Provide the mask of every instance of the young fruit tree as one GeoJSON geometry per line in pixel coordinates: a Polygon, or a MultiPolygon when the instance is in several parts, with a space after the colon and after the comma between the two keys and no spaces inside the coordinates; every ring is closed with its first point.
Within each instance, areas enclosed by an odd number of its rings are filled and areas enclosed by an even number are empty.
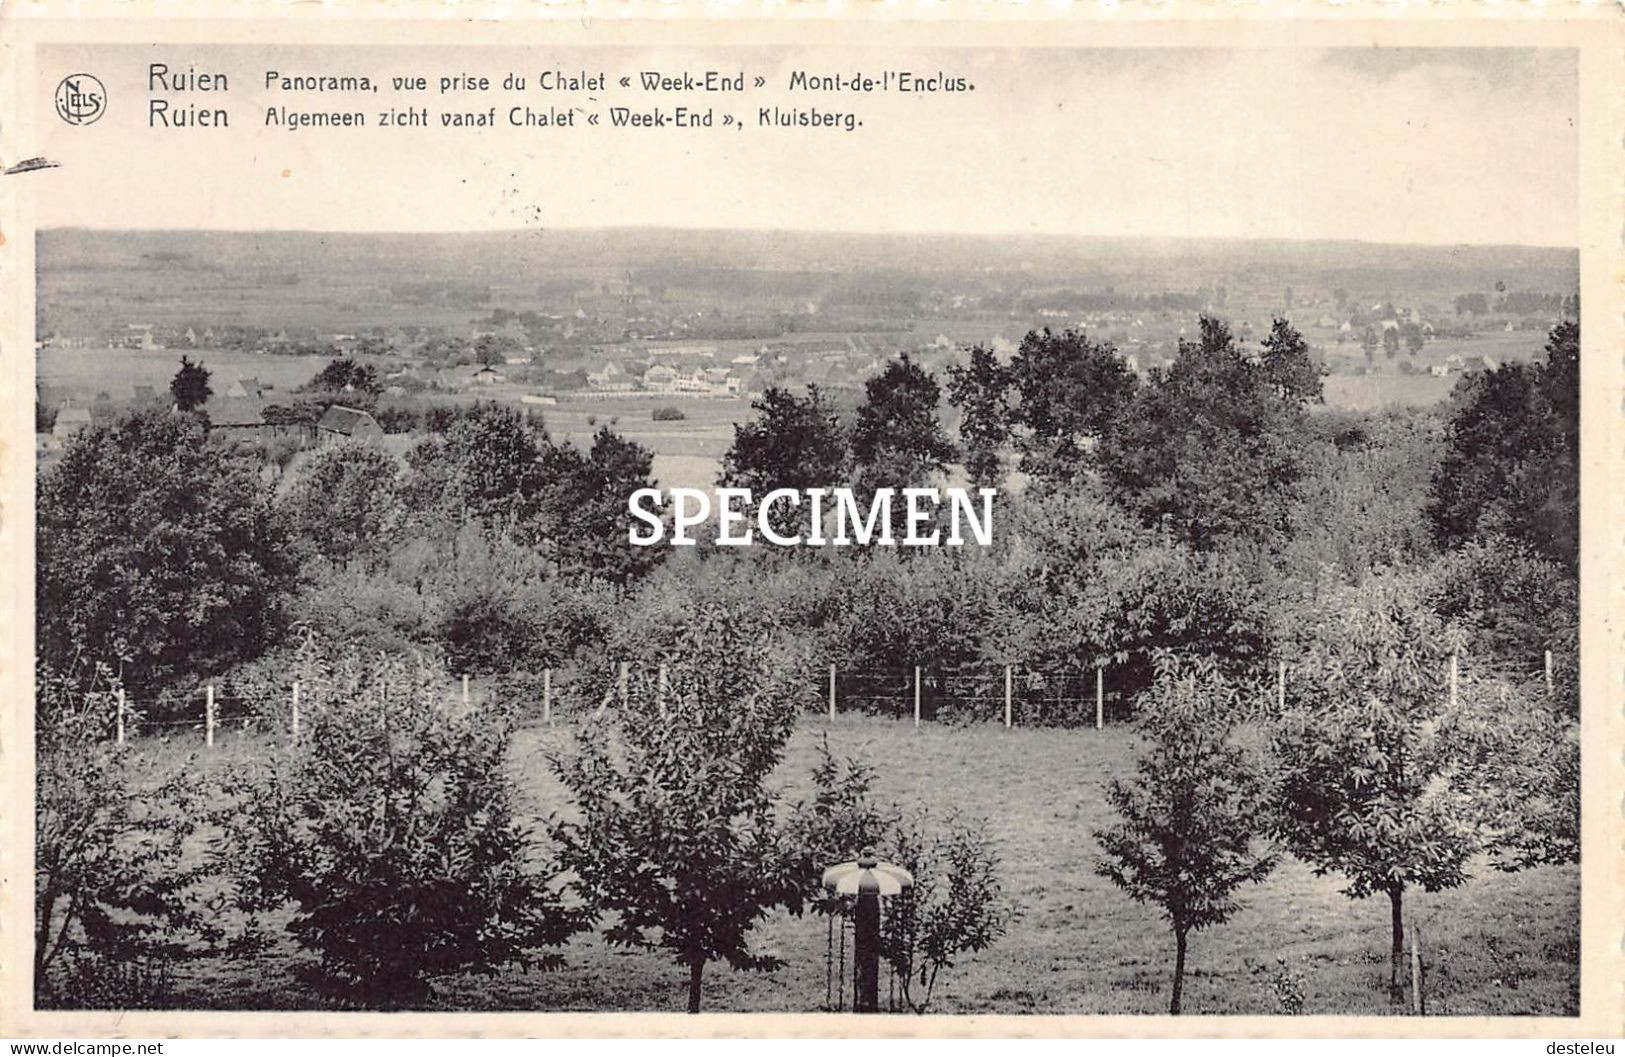
{"type": "Polygon", "coordinates": [[[1407,889],[1440,890],[1463,883],[1468,860],[1484,846],[1481,812],[1473,797],[1474,771],[1470,758],[1481,740],[1471,728],[1483,718],[1469,718],[1451,684],[1452,656],[1461,649],[1461,637],[1423,603],[1416,584],[1397,576],[1383,576],[1356,587],[1326,591],[1305,624],[1310,636],[1293,668],[1286,703],[1273,738],[1280,771],[1277,818],[1279,834],[1291,850],[1321,873],[1340,872],[1349,882],[1344,892],[1355,900],[1379,893],[1388,895],[1391,914],[1390,997],[1397,1002],[1403,999],[1403,901],[1407,889]]]}
{"type": "Polygon", "coordinates": [[[576,891],[591,909],[612,917],[603,934],[614,945],[666,950],[688,973],[688,1012],[700,1011],[704,967],[718,959],[737,969],[774,969],[780,961],[750,949],[750,931],[770,911],[782,907],[799,914],[807,891],[779,819],[780,798],[765,781],[781,760],[797,714],[802,692],[788,665],[774,664],[774,646],[753,617],[718,606],[698,606],[668,641],[669,660],[660,673],[643,672],[628,681],[625,707],[610,706],[581,729],[573,749],[553,756],[551,763],[574,800],[574,811],[556,819],[551,830],[563,865],[574,873],[576,891]]]}
{"type": "Polygon", "coordinates": [[[429,996],[432,977],[459,972],[495,973],[501,965],[554,967],[560,959],[553,949],[586,924],[581,913],[563,906],[538,846],[514,819],[505,759],[510,722],[495,703],[468,710],[456,704],[446,673],[424,662],[393,656],[364,657],[354,649],[330,658],[307,640],[291,673],[301,682],[301,737],[291,748],[270,753],[262,771],[246,785],[234,830],[246,909],[292,909],[289,934],[320,956],[323,973],[365,1006],[419,1005],[429,996]]]}
{"type": "Polygon", "coordinates": [[[1255,837],[1266,828],[1267,795],[1256,765],[1232,739],[1232,722],[1240,707],[1240,693],[1208,657],[1180,663],[1160,656],[1155,684],[1138,699],[1144,747],[1131,780],[1112,780],[1105,794],[1121,821],[1095,834],[1104,854],[1096,870],[1137,901],[1159,905],[1170,922],[1175,937],[1175,961],[1169,1013],[1180,1014],[1189,932],[1225,922],[1240,907],[1234,894],[1243,884],[1261,882],[1276,865],[1275,855],[1254,851],[1255,837]]]}

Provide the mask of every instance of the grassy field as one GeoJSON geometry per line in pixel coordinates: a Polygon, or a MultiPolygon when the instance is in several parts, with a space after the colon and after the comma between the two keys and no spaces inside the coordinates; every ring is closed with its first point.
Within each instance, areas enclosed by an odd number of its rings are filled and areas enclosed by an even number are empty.
{"type": "MultiPolygon", "coordinates": [[[[1544,359],[1545,334],[1532,332],[1493,332],[1466,339],[1449,338],[1430,341],[1415,357],[1402,350],[1397,361],[1388,361],[1380,352],[1377,363],[1382,373],[1369,375],[1329,374],[1325,379],[1325,398],[1327,407],[1358,411],[1374,410],[1389,406],[1422,407],[1446,399],[1461,374],[1438,377],[1426,373],[1432,366],[1444,364],[1451,356],[1490,357],[1499,363],[1544,359]],[[1407,362],[1423,373],[1407,375],[1398,372],[1399,362],[1407,362]]],[[[1321,343],[1333,371],[1365,363],[1363,352],[1356,341],[1340,345],[1321,343]]]]}
{"type": "MultiPolygon", "coordinates": [[[[880,794],[902,805],[986,818],[1000,844],[1004,886],[1017,911],[1009,933],[993,947],[944,973],[934,1010],[952,1013],[1155,1013],[1165,1011],[1173,942],[1157,911],[1132,902],[1092,871],[1097,851],[1091,832],[1109,821],[1101,783],[1133,766],[1134,737],[1123,729],[1062,731],[934,727],[855,716],[804,721],[776,778],[793,798],[807,795],[818,742],[826,732],[838,752],[863,754],[881,766],[880,794]]],[[[1387,1014],[1387,903],[1380,900],[1350,901],[1338,883],[1289,858],[1265,884],[1244,893],[1245,907],[1230,923],[1193,936],[1185,999],[1187,1013],[1266,1014],[1278,1012],[1269,978],[1279,957],[1302,979],[1306,1014],[1387,1014]]],[[[1408,905],[1422,932],[1429,968],[1430,1013],[1483,1015],[1574,1014],[1578,1005],[1578,871],[1570,866],[1502,875],[1481,864],[1462,888],[1434,895],[1413,895],[1408,905]]],[[[684,1003],[684,972],[660,953],[611,949],[595,936],[580,936],[565,949],[567,969],[549,974],[506,969],[492,977],[460,976],[438,982],[435,1006],[456,1009],[679,1011],[684,1003]]],[[[737,973],[717,964],[707,968],[704,1004],[711,1011],[816,1011],[825,1000],[825,921],[775,914],[757,930],[757,945],[789,962],[776,973],[737,973]]],[[[181,969],[179,1005],[219,1008],[314,1008],[324,1003],[300,978],[316,959],[287,942],[251,961],[213,960],[181,969]]],[[[541,755],[568,727],[522,731],[513,753],[524,813],[539,818],[566,805],[541,755]]],[[[267,750],[257,739],[231,734],[205,765],[229,768],[240,754],[267,750]]],[[[195,747],[188,741],[152,747],[165,756],[195,747]]]]}
{"type": "Polygon", "coordinates": [[[331,359],[325,356],[274,355],[219,349],[170,349],[51,348],[42,351],[36,361],[36,381],[68,392],[86,404],[99,392],[106,391],[114,401],[129,401],[133,385],[148,385],[165,394],[183,355],[209,368],[213,389],[222,393],[236,380],[251,378],[285,391],[309,382],[331,359]]]}

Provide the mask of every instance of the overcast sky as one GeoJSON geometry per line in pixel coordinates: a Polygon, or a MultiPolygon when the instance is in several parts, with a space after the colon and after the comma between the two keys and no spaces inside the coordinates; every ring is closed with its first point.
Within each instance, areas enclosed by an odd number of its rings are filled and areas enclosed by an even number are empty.
{"type": "MultiPolygon", "coordinates": [[[[44,49],[40,56],[42,150],[64,167],[34,177],[41,226],[426,231],[641,225],[810,230],[1315,238],[1431,243],[1510,243],[1570,246],[1577,244],[1577,67],[1574,51],[1493,49],[1201,50],[695,50],[461,50],[125,47],[44,49]],[[262,127],[266,105],[346,109],[346,96],[265,92],[263,71],[370,74],[383,88],[365,101],[369,123],[390,99],[392,74],[473,71],[492,75],[585,67],[610,74],[612,102],[636,102],[640,95],[613,87],[617,76],[649,68],[698,70],[707,66],[767,76],[770,87],[738,97],[694,98],[745,118],[744,130],[395,131],[289,131],[262,127]],[[225,70],[231,79],[229,132],[148,129],[147,62],[225,70]],[[792,68],[828,73],[906,69],[964,74],[977,84],[973,93],[929,97],[790,94],[782,86],[792,68]],[[68,127],[51,114],[50,91],[64,74],[93,72],[108,85],[109,111],[92,126],[68,127]],[[861,110],[865,126],[854,133],[756,128],[759,105],[861,110]]],[[[429,110],[486,106],[570,101],[532,90],[525,99],[427,96],[429,110]]]]}

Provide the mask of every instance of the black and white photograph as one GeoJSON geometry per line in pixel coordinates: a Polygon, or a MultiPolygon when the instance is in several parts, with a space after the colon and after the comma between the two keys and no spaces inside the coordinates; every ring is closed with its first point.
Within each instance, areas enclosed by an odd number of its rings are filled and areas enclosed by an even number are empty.
{"type": "MultiPolygon", "coordinates": [[[[1617,877],[1619,843],[1582,847],[1583,803],[1619,812],[1616,773],[1583,785],[1582,684],[1582,605],[1581,464],[1582,357],[1617,356],[1582,328],[1584,48],[1571,37],[1320,43],[1280,35],[1111,47],[1067,39],[747,35],[729,44],[580,30],[555,42],[390,43],[385,36],[41,40],[26,63],[32,140],[11,145],[4,188],[27,201],[33,376],[32,531],[32,779],[6,811],[31,832],[31,873],[13,863],[7,970],[33,1016],[126,1012],[159,1029],[190,1013],[674,1014],[758,1014],[827,1016],[833,1034],[962,1018],[1138,1015],[1166,1027],[1249,1018],[1367,1018],[1403,1035],[1428,1017],[1580,1021],[1590,944],[1618,957],[1619,930],[1582,931],[1582,863],[1617,877]]],[[[1586,407],[1586,456],[1619,437],[1586,407]]]]}

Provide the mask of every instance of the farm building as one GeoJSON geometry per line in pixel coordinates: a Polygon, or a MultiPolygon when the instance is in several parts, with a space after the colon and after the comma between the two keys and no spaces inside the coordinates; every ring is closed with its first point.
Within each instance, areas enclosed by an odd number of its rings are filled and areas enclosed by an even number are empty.
{"type": "Polygon", "coordinates": [[[657,364],[650,367],[645,371],[642,381],[645,388],[654,391],[671,391],[675,386],[679,373],[671,367],[663,364],[657,364]]]}
{"type": "Polygon", "coordinates": [[[332,443],[349,438],[355,438],[371,440],[381,438],[385,432],[369,412],[331,404],[316,423],[319,443],[332,443]]]}

